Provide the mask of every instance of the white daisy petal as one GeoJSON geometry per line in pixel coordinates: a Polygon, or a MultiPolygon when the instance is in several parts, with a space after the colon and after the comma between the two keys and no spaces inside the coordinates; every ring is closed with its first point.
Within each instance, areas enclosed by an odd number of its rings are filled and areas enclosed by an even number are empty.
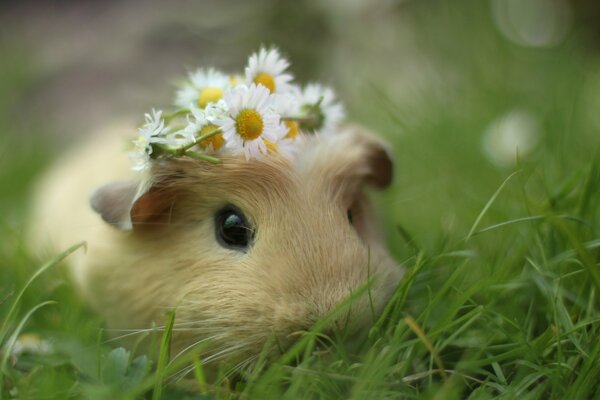
{"type": "Polygon", "coordinates": [[[218,101],[222,98],[224,93],[230,86],[230,78],[225,74],[212,68],[208,69],[199,69],[188,74],[188,79],[183,86],[176,94],[175,104],[182,108],[186,108],[190,103],[194,103],[202,108],[206,107],[209,103],[218,101]]]}
{"type": "Polygon", "coordinates": [[[301,111],[300,107],[301,105],[299,88],[298,91],[294,90],[285,93],[279,94],[274,94],[271,99],[271,107],[275,112],[283,117],[298,117],[301,111]]]}
{"type": "Polygon", "coordinates": [[[255,141],[257,149],[262,153],[265,154],[267,154],[267,147],[264,141],[255,141]]]}
{"type": "Polygon", "coordinates": [[[145,124],[138,130],[140,134],[138,138],[133,141],[134,149],[129,152],[129,157],[135,166],[131,167],[135,170],[142,170],[148,168],[150,163],[150,156],[152,153],[151,143],[155,143],[169,145],[173,143],[171,138],[166,137],[170,131],[170,127],[165,127],[165,121],[162,117],[162,111],[153,109],[151,114],[145,113],[145,124]]]}
{"type": "Polygon", "coordinates": [[[287,91],[290,85],[289,82],[294,78],[289,74],[283,72],[289,67],[289,62],[280,55],[278,50],[274,48],[270,49],[261,48],[258,52],[251,55],[248,62],[245,72],[246,84],[249,85],[253,83],[257,84],[261,84],[267,88],[272,93],[282,93],[287,91]]]}
{"type": "Polygon", "coordinates": [[[214,123],[223,129],[223,136],[226,141],[226,146],[234,154],[239,155],[243,154],[247,158],[258,158],[268,153],[270,145],[274,149],[276,144],[287,133],[287,129],[281,121],[280,116],[267,106],[272,103],[272,96],[266,87],[252,83],[248,86],[241,85],[227,92],[223,98],[227,106],[228,114],[225,118],[214,119],[214,123]]]}
{"type": "Polygon", "coordinates": [[[319,125],[315,127],[317,131],[324,133],[332,133],[338,125],[345,118],[345,113],[342,105],[336,101],[335,93],[332,89],[318,84],[308,84],[301,93],[302,103],[302,107],[308,108],[313,107],[321,100],[318,111],[322,120],[318,121],[319,125]]]}

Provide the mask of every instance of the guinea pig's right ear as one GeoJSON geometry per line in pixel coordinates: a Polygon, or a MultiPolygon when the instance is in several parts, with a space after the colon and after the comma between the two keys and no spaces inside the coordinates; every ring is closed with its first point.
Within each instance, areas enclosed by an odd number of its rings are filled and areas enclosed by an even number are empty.
{"type": "Polygon", "coordinates": [[[352,124],[343,126],[336,134],[320,136],[318,143],[304,160],[305,164],[316,170],[321,177],[328,177],[333,186],[344,186],[348,188],[353,188],[365,184],[381,189],[388,187],[392,183],[394,164],[387,145],[377,136],[361,126],[352,124]]]}
{"type": "Polygon", "coordinates": [[[369,172],[365,178],[366,182],[380,189],[388,187],[391,183],[393,179],[393,169],[394,165],[388,147],[382,141],[371,138],[372,141],[366,145],[366,158],[369,168],[369,172]]]}
{"type": "Polygon", "coordinates": [[[150,224],[167,214],[174,201],[174,196],[169,195],[170,191],[165,190],[158,185],[148,183],[144,184],[133,181],[122,181],[109,183],[97,189],[91,197],[90,202],[92,209],[98,213],[104,221],[123,231],[131,231],[135,227],[150,224]]]}

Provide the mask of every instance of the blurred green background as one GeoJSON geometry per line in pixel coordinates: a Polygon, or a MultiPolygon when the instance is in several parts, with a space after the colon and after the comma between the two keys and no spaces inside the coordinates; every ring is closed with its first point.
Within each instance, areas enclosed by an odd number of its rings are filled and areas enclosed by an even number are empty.
{"type": "MultiPolygon", "coordinates": [[[[318,81],[332,85],[345,105],[350,120],[363,124],[389,140],[396,162],[396,179],[391,189],[376,198],[392,252],[410,266],[415,246],[435,255],[460,247],[486,202],[512,172],[521,171],[504,189],[479,224],[479,228],[531,215],[577,211],[591,228],[582,234],[581,240],[598,239],[598,193],[579,195],[580,191],[597,191],[600,131],[600,5],[594,0],[444,0],[223,1],[149,1],[48,1],[0,2],[0,301],[19,287],[40,263],[31,260],[21,241],[28,201],[36,178],[68,147],[74,146],[100,127],[117,119],[130,121],[133,130],[142,120],[142,114],[153,107],[168,108],[173,99],[174,83],[191,68],[210,65],[232,72],[243,69],[247,56],[262,44],[276,44],[291,61],[293,71],[299,83],[318,81]]],[[[535,233],[517,225],[483,235],[473,245],[477,253],[461,288],[493,276],[494,289],[482,289],[477,300],[543,331],[525,312],[534,302],[533,288],[543,280],[523,266],[524,253],[535,257],[538,245],[554,255],[569,247],[543,227],[535,233]],[[506,283],[524,270],[521,282],[506,283]]],[[[63,300],[62,306],[36,317],[34,326],[39,330],[60,326],[90,326],[80,334],[93,343],[100,322],[78,304],[59,271],[43,282],[24,301],[27,308],[50,296],[63,300]]],[[[407,312],[420,310],[429,298],[421,292],[438,287],[451,272],[451,263],[420,277],[407,312]]],[[[578,307],[584,303],[597,304],[595,292],[577,281],[567,298],[578,307]]],[[[432,326],[444,310],[442,306],[421,323],[432,326]]],[[[569,272],[569,266],[559,266],[561,272],[569,272]]]]}
{"type": "Polygon", "coordinates": [[[0,10],[0,129],[2,133],[0,176],[2,219],[18,231],[32,177],[39,173],[48,160],[110,121],[127,118],[134,127],[150,107],[167,107],[173,99],[173,83],[193,67],[209,64],[230,71],[241,70],[247,56],[262,43],[278,45],[290,59],[298,82],[319,81],[333,85],[348,108],[348,116],[386,137],[394,148],[397,165],[396,185],[386,199],[386,219],[411,226],[417,239],[431,243],[442,232],[461,231],[474,220],[473,213],[514,167],[517,146],[523,163],[552,159],[545,172],[551,177],[567,174],[583,159],[591,157],[599,143],[600,115],[600,39],[598,21],[600,6],[596,2],[558,0],[428,1],[355,0],[282,2],[266,1],[90,2],[33,2],[5,3],[0,10]],[[495,138],[485,151],[486,134],[495,138]]]}

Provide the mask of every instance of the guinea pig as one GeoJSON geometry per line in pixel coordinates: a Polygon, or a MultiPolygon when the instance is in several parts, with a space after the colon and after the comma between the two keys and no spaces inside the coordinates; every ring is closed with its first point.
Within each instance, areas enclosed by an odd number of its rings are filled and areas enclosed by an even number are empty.
{"type": "Polygon", "coordinates": [[[159,160],[153,163],[149,179],[142,185],[139,176],[132,172],[124,150],[122,130],[113,128],[100,134],[66,158],[46,176],[39,188],[32,216],[32,242],[46,248],[50,239],[53,249],[63,249],[83,239],[88,242],[87,252],[76,253],[69,261],[73,279],[82,295],[106,320],[110,329],[143,329],[165,324],[165,310],[177,308],[172,340],[173,351],[177,352],[199,343],[206,343],[204,356],[207,362],[253,360],[275,334],[279,345],[288,346],[300,331],[307,330],[352,294],[359,292],[370,280],[369,295],[361,295],[344,314],[331,323],[333,327],[349,323],[355,329],[366,329],[390,297],[402,276],[403,268],[389,256],[364,187],[384,188],[391,183],[393,165],[386,147],[378,138],[358,126],[345,126],[332,135],[308,135],[298,153],[290,159],[273,154],[258,160],[246,160],[241,157],[224,156],[219,164],[187,158],[159,160]]]}

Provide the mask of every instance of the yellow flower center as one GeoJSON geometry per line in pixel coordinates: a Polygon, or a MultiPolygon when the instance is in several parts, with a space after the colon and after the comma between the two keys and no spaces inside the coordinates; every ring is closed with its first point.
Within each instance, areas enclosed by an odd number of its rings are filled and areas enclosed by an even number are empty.
{"type": "Polygon", "coordinates": [[[269,74],[262,72],[260,72],[255,76],[254,81],[255,84],[261,84],[267,88],[271,93],[275,93],[275,82],[273,77],[269,74]]]}
{"type": "MultiPolygon", "coordinates": [[[[213,150],[217,151],[221,149],[225,143],[222,133],[218,133],[211,137],[200,142],[199,144],[201,148],[206,149],[211,143],[213,150]]],[[[208,124],[201,128],[199,132],[200,136],[208,134],[220,128],[217,126],[212,124],[208,124]]]]}
{"type": "Polygon", "coordinates": [[[239,75],[229,75],[229,83],[231,86],[235,86],[240,82],[240,78],[239,75]]]}
{"type": "Polygon", "coordinates": [[[265,142],[268,151],[272,153],[276,153],[278,149],[278,145],[266,139],[264,139],[264,144],[265,142]]]}
{"type": "Polygon", "coordinates": [[[244,109],[239,112],[236,118],[235,124],[237,133],[245,140],[253,140],[258,138],[263,132],[263,120],[259,112],[253,109],[244,109]]]}
{"type": "Polygon", "coordinates": [[[224,93],[223,89],[216,87],[208,87],[201,90],[199,94],[198,104],[200,108],[205,108],[208,103],[212,102],[216,102],[222,98],[224,93]]]}
{"type": "Polygon", "coordinates": [[[296,137],[298,133],[298,126],[297,122],[288,120],[284,121],[285,124],[288,129],[288,134],[287,132],[286,138],[288,138],[292,139],[296,137]]]}

